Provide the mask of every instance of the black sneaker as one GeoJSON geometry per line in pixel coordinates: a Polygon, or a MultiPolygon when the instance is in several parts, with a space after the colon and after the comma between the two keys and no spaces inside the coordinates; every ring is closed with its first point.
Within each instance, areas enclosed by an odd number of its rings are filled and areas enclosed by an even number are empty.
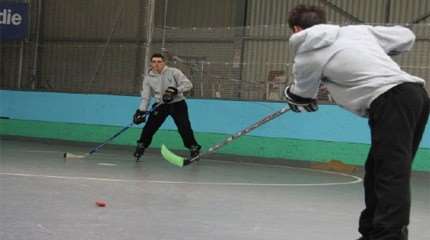
{"type": "MultiPolygon", "coordinates": [[[[190,147],[190,158],[194,158],[198,156],[199,156],[201,147],[200,145],[194,145],[190,147]]],[[[199,158],[195,159],[198,160],[199,160],[199,158]]]]}
{"type": "Polygon", "coordinates": [[[136,157],[136,162],[139,162],[141,157],[144,155],[145,148],[143,143],[138,141],[137,144],[138,142],[136,149],[134,153],[134,157],[136,157]]]}

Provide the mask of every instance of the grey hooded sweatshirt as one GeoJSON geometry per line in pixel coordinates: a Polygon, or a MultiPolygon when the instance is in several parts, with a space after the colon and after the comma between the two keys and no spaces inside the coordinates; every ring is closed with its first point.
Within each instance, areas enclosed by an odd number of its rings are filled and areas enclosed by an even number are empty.
{"type": "Polygon", "coordinates": [[[424,80],[402,71],[397,63],[393,61],[389,55],[399,54],[411,49],[415,40],[415,35],[407,28],[399,26],[387,27],[377,27],[362,25],[355,25],[342,27],[335,25],[320,24],[294,34],[290,37],[290,44],[296,53],[293,70],[295,78],[290,90],[294,94],[308,98],[316,98],[319,90],[320,83],[325,84],[331,96],[337,104],[363,117],[367,117],[369,108],[372,101],[385,92],[395,86],[405,82],[415,82],[425,84],[424,80]]]}
{"type": "Polygon", "coordinates": [[[147,111],[150,97],[154,97],[156,103],[162,102],[162,96],[168,87],[174,87],[178,90],[178,94],[174,98],[169,104],[181,101],[185,99],[183,93],[191,90],[193,86],[191,82],[179,69],[171,67],[165,66],[161,73],[156,72],[151,70],[148,74],[144,76],[143,84],[141,94],[141,102],[139,108],[142,111],[147,111]]]}

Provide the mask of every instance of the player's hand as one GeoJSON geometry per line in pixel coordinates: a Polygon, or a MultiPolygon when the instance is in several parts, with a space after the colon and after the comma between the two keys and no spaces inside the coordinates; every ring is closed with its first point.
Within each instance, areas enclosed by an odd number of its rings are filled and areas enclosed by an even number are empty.
{"type": "Polygon", "coordinates": [[[290,86],[287,86],[284,91],[284,94],[289,105],[291,110],[295,112],[305,112],[303,111],[309,112],[313,112],[318,110],[318,105],[316,100],[311,98],[304,98],[294,94],[290,92],[290,86]]]}
{"type": "Polygon", "coordinates": [[[178,92],[177,88],[173,87],[168,87],[162,97],[162,99],[164,103],[168,103],[171,102],[178,93],[178,92]]]}
{"type": "Polygon", "coordinates": [[[145,111],[142,111],[139,109],[138,108],[133,116],[133,123],[137,125],[142,123],[145,122],[147,113],[149,112],[145,111]]]}

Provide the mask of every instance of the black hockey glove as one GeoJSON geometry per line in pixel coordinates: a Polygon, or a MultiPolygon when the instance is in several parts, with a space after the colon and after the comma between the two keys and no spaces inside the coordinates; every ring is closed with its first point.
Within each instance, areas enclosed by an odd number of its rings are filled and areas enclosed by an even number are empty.
{"type": "Polygon", "coordinates": [[[168,87],[162,97],[162,99],[164,103],[168,103],[171,102],[178,93],[178,92],[177,88],[173,87],[168,87]]]}
{"type": "Polygon", "coordinates": [[[133,117],[133,123],[137,125],[141,123],[145,122],[147,113],[149,112],[145,111],[142,111],[139,109],[137,109],[133,117]]]}
{"type": "Polygon", "coordinates": [[[306,111],[309,112],[313,112],[318,110],[318,105],[316,100],[311,98],[304,98],[294,94],[290,92],[290,86],[287,86],[284,91],[284,94],[289,105],[291,110],[295,112],[302,112],[306,111]]]}

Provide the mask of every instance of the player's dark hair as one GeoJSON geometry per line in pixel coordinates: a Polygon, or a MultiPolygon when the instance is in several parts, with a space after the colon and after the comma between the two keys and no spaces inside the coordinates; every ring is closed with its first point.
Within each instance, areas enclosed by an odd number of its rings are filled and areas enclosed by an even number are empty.
{"type": "Polygon", "coordinates": [[[300,4],[295,7],[291,10],[289,11],[288,18],[288,23],[290,28],[293,29],[294,26],[297,26],[303,29],[305,29],[313,26],[318,24],[322,24],[326,23],[326,15],[325,11],[321,8],[317,6],[311,6],[300,4]]]}
{"type": "Polygon", "coordinates": [[[160,53],[156,53],[152,54],[151,58],[151,62],[153,58],[160,58],[164,61],[165,61],[165,57],[160,53]]]}

